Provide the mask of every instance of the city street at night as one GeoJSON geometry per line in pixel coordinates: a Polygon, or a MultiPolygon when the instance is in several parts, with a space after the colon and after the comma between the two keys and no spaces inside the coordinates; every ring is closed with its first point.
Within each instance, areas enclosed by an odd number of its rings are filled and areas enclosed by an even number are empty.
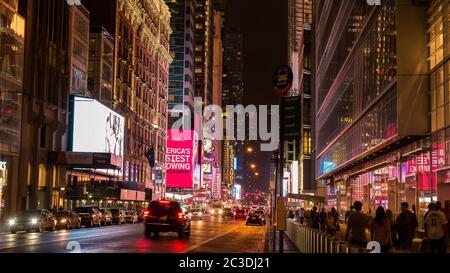
{"type": "Polygon", "coordinates": [[[87,228],[68,230],[51,231],[40,233],[25,233],[9,234],[9,232],[0,233],[0,253],[8,252],[21,253],[67,253],[71,252],[90,253],[187,253],[191,252],[214,253],[257,253],[263,250],[265,227],[257,226],[246,226],[244,221],[226,220],[213,218],[210,220],[192,221],[190,237],[179,240],[175,233],[162,233],[156,238],[146,239],[144,235],[144,223],[134,224],[104,226],[96,228],[87,228]],[[81,248],[76,250],[77,242],[81,248]]]}

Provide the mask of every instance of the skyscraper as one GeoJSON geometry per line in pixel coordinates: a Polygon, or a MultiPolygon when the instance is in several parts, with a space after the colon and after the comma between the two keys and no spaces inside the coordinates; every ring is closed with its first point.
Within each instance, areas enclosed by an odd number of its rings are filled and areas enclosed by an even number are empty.
{"type": "MultiPolygon", "coordinates": [[[[235,106],[244,104],[244,78],[243,38],[242,33],[234,30],[225,29],[223,35],[223,81],[222,104],[223,109],[226,109],[227,105],[235,106]]],[[[234,157],[224,157],[224,161],[231,161],[223,164],[224,165],[234,169],[232,170],[224,169],[223,171],[224,175],[228,173],[233,172],[234,181],[224,181],[224,183],[230,185],[230,187],[235,183],[242,185],[246,180],[247,161],[245,151],[245,145],[244,141],[225,140],[224,142],[230,142],[223,146],[223,154],[228,155],[232,154],[234,157]],[[227,149],[233,149],[232,152],[227,149]]],[[[234,128],[236,135],[236,128],[234,128]]]]}
{"type": "Polygon", "coordinates": [[[288,3],[288,25],[289,29],[288,44],[288,63],[293,71],[293,86],[288,96],[300,96],[300,103],[298,106],[302,114],[301,125],[301,139],[289,141],[285,150],[289,156],[284,156],[291,161],[287,166],[289,170],[291,183],[290,188],[292,193],[307,192],[314,192],[315,188],[315,183],[312,175],[313,165],[311,160],[312,148],[311,96],[311,35],[312,13],[312,0],[290,0],[288,3]]]}
{"type": "MultiPolygon", "coordinates": [[[[169,96],[168,101],[169,112],[175,112],[173,107],[183,105],[188,106],[193,114],[195,92],[194,87],[194,78],[195,80],[194,68],[195,24],[196,0],[176,1],[166,1],[171,13],[171,24],[172,32],[170,40],[170,53],[173,59],[174,59],[169,68],[169,96]]],[[[174,116],[173,120],[169,116],[169,126],[178,118],[174,116]]],[[[193,126],[193,119],[191,116],[191,126],[193,126]]]]}

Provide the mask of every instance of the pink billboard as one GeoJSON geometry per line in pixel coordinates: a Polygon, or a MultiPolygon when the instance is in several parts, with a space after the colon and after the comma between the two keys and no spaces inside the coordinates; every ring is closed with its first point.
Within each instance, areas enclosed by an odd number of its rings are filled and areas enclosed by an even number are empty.
{"type": "Polygon", "coordinates": [[[182,131],[169,129],[168,132],[166,159],[166,166],[167,170],[166,185],[167,188],[193,188],[193,162],[195,158],[196,151],[194,149],[194,131],[188,130],[182,131]]]}

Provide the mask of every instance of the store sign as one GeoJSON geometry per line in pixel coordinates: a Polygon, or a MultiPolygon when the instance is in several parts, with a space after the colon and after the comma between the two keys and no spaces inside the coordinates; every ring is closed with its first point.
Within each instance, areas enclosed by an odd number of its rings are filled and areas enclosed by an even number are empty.
{"type": "Polygon", "coordinates": [[[123,189],[121,189],[120,196],[120,200],[129,201],[134,201],[136,200],[137,192],[133,190],[123,189]]]}
{"type": "Polygon", "coordinates": [[[6,171],[6,165],[7,163],[3,161],[0,161],[0,171],[6,171]]]}
{"type": "Polygon", "coordinates": [[[167,148],[166,157],[167,179],[166,184],[167,188],[192,188],[194,179],[193,175],[194,151],[194,138],[193,131],[184,131],[180,133],[178,130],[168,130],[167,148]]]}
{"type": "Polygon", "coordinates": [[[139,201],[145,201],[145,192],[138,191],[136,194],[136,200],[139,201]]]}

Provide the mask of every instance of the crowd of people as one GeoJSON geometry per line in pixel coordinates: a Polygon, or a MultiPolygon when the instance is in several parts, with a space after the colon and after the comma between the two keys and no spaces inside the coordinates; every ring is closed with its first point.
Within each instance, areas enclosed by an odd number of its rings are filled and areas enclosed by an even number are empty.
{"type": "MultiPolygon", "coordinates": [[[[344,239],[351,245],[359,247],[366,248],[368,241],[366,232],[369,231],[370,235],[370,241],[375,241],[380,243],[382,253],[389,253],[397,249],[401,252],[410,252],[413,246],[413,240],[417,235],[418,222],[415,207],[409,208],[409,204],[406,202],[401,203],[401,212],[395,219],[392,211],[381,206],[377,208],[374,216],[362,212],[362,202],[356,201],[345,214],[342,219],[346,226],[346,230],[344,239]]],[[[446,201],[443,209],[442,203],[438,202],[429,204],[428,209],[424,216],[424,226],[425,230],[420,249],[423,252],[436,253],[446,253],[450,242],[450,201],[446,201]]],[[[341,230],[341,216],[337,210],[333,207],[328,211],[324,208],[319,211],[317,205],[308,210],[303,208],[289,211],[289,218],[294,219],[302,225],[323,231],[332,235],[336,235],[341,230]]]]}

